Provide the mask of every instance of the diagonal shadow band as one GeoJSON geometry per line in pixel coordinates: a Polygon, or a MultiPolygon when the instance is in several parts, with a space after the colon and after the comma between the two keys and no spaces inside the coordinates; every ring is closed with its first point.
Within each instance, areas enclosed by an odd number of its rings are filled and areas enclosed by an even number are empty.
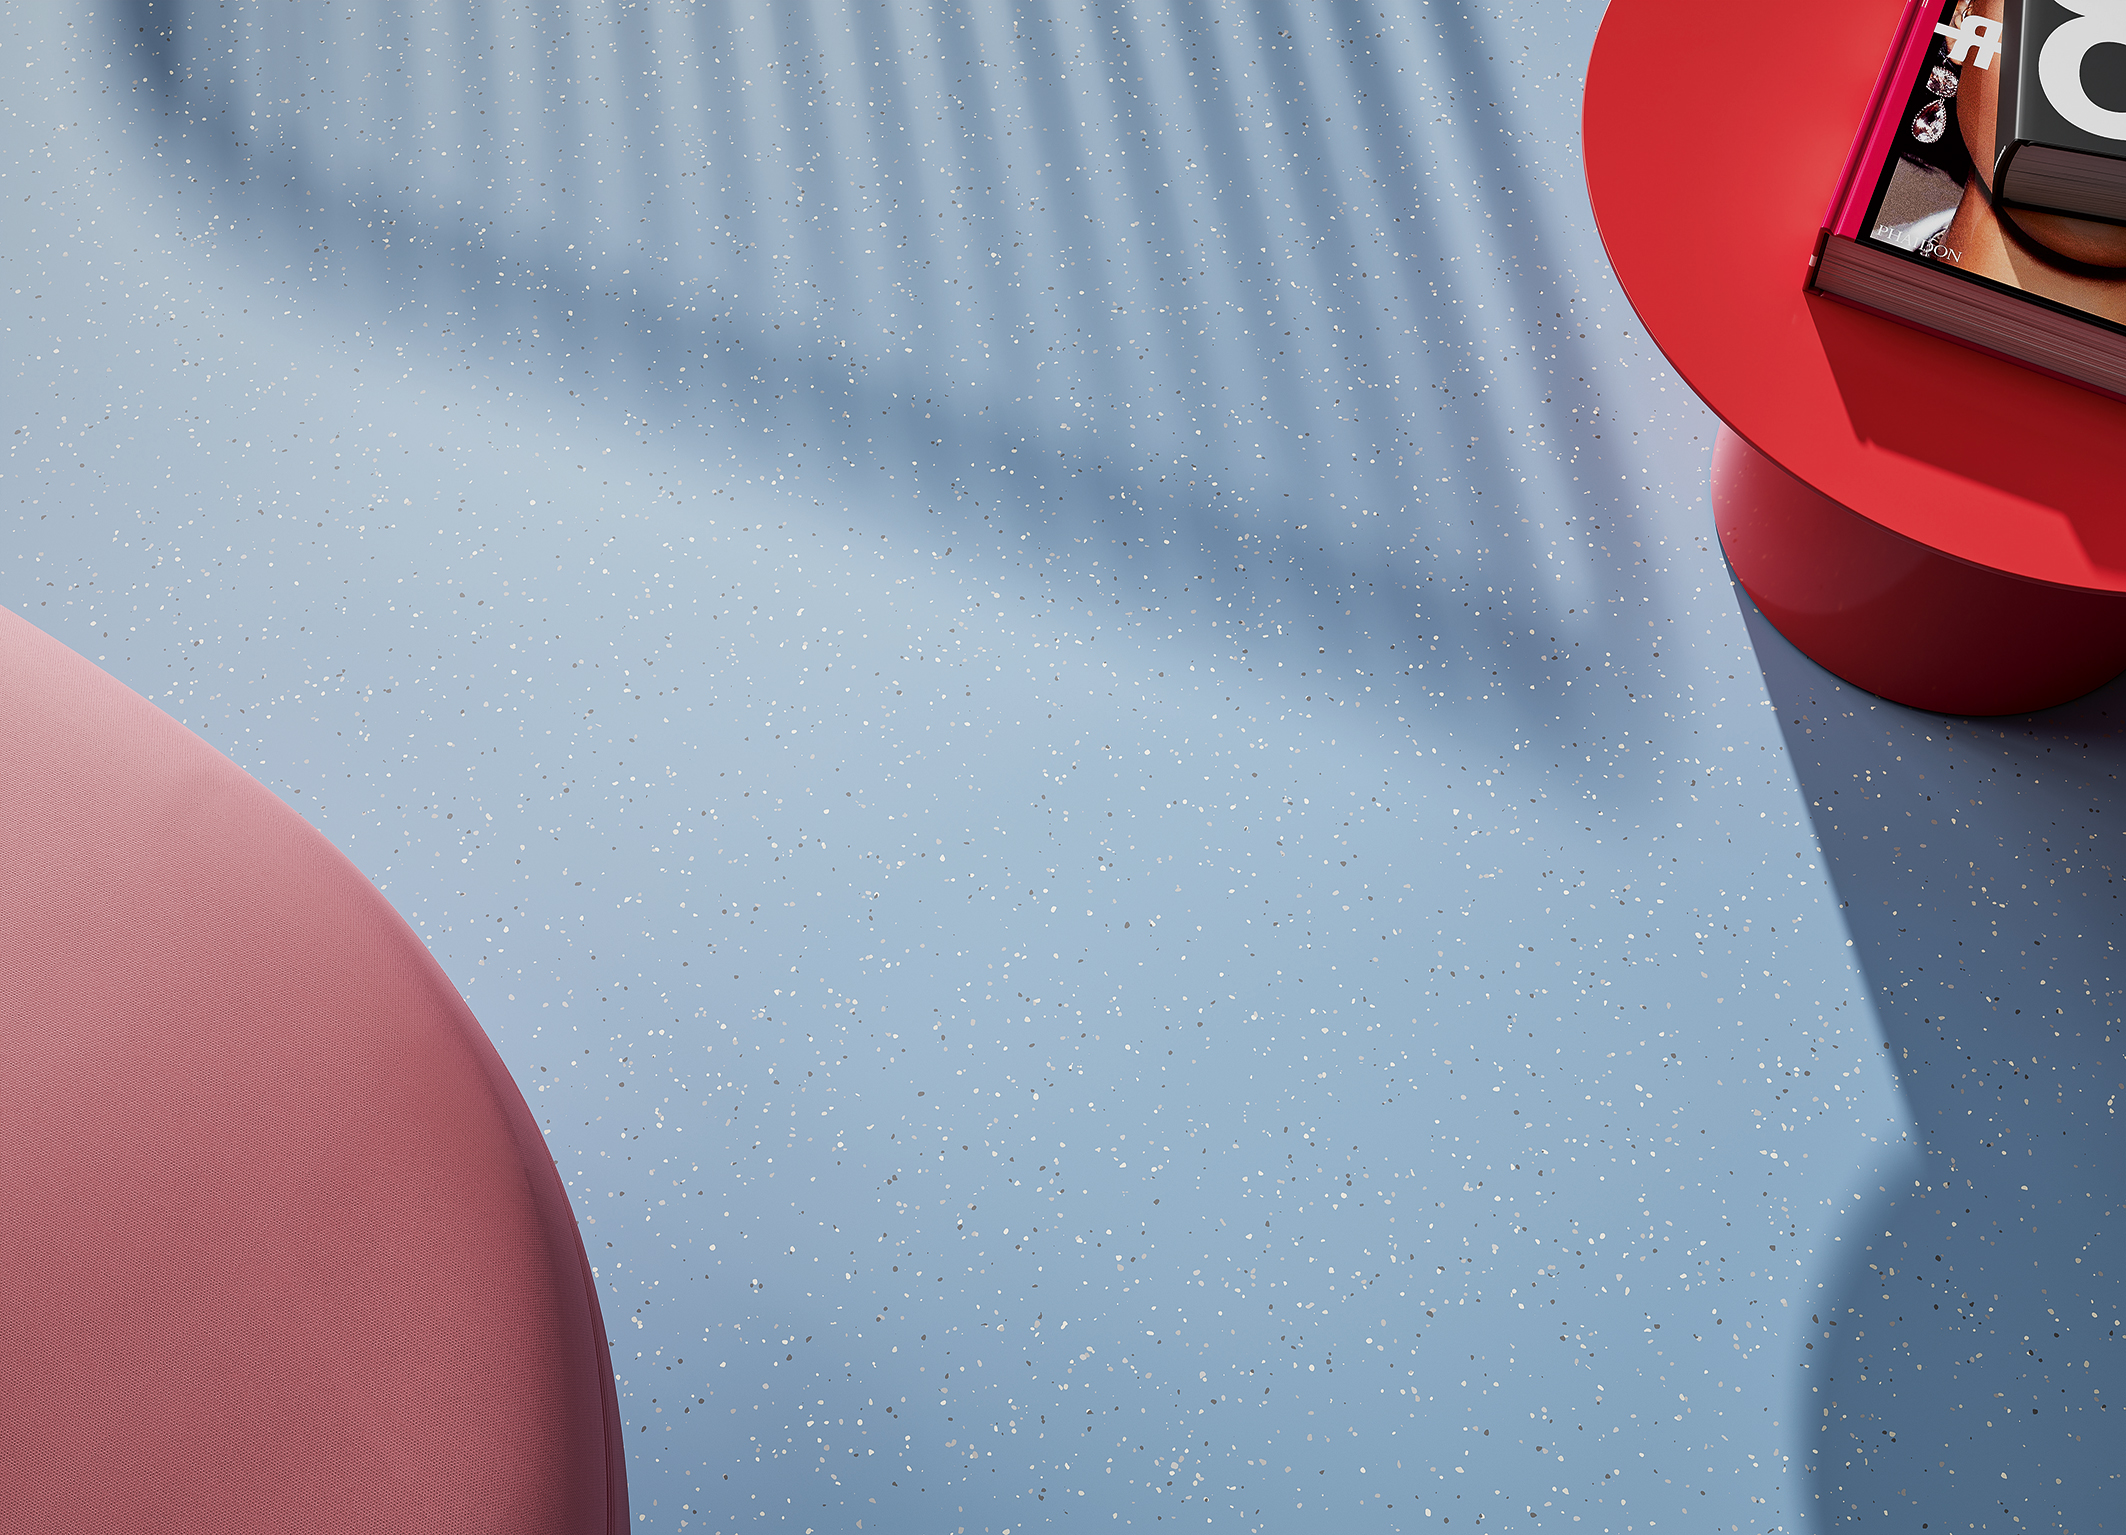
{"type": "MultiPolygon", "coordinates": [[[[232,12],[186,0],[126,0],[103,39],[145,162],[164,163],[185,211],[301,299],[420,330],[449,362],[558,413],[622,409],[700,450],[690,499],[757,484],[853,503],[903,528],[1012,523],[1012,535],[1124,544],[1133,574],[1167,594],[1203,582],[1201,627],[1245,643],[1306,634],[1324,655],[1381,638],[1378,618],[1354,618],[1351,591],[1408,591],[1388,640],[1399,659],[1454,632],[1472,655],[1535,654],[1499,593],[1536,597],[1567,644],[1587,623],[1592,582],[1644,602],[1658,574],[1642,556],[1596,557],[1584,536],[1536,539],[1529,517],[1558,512],[1599,535],[1613,514],[1594,488],[1641,483],[1630,434],[1606,431],[1601,323],[1581,320],[1570,242],[1591,239],[1577,185],[1564,194],[1534,134],[1497,132],[1519,76],[1468,17],[1391,59],[1372,12],[1277,5],[1243,20],[1194,0],[1042,22],[907,3],[863,14],[812,4],[747,15],[664,6],[615,11],[554,0],[504,10],[365,3],[232,12]],[[1530,235],[1439,189],[1406,144],[1418,122],[1432,141],[1481,155],[1543,226],[1530,235]],[[1472,79],[1483,107],[1465,120],[1436,112],[1434,76],[1472,79]],[[1530,424],[1551,438],[1526,460],[1471,444],[1526,444],[1530,424]],[[1466,320],[1487,305],[1521,317],[1496,334],[1466,320]]],[[[1498,690],[1534,719],[1527,683],[1498,690]]]]}
{"type": "Polygon", "coordinates": [[[1819,1527],[1858,1525],[1894,1515],[1901,1530],[2098,1529],[2110,1524],[2126,1439],[2126,1356],[2118,1339],[2126,1288],[2118,1109],[2126,1084],[2118,937],[2126,874],[2126,683],[2039,715],[1971,722],[1913,711],[1867,694],[1817,667],[1774,631],[1737,584],[1736,591],[1906,1103],[1902,1125],[1886,1125],[1877,1191],[1855,1206],[1812,1300],[1802,1359],[1804,1507],[1819,1527]]]}

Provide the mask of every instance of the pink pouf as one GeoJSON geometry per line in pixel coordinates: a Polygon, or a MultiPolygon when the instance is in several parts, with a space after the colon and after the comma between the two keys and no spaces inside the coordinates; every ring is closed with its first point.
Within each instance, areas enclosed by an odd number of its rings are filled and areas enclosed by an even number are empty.
{"type": "Polygon", "coordinates": [[[547,1144],[492,1044],[422,943],[361,873],[277,797],[152,705],[13,614],[0,610],[0,1282],[10,1324],[0,1371],[0,1438],[8,1467],[0,1524],[15,1535],[104,1530],[616,1535],[627,1527],[623,1438],[594,1281],[547,1144]]]}

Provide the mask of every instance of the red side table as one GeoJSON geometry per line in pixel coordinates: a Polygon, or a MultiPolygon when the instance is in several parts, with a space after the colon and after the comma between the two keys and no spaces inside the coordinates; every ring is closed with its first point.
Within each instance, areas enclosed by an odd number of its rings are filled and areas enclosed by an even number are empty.
{"type": "Polygon", "coordinates": [[[1800,649],[1838,676],[1902,704],[1955,715],[2015,714],[2068,701],[2126,670],[2126,405],[1802,291],[1815,234],[1901,11],[1895,0],[1812,10],[1791,29],[1760,7],[1665,0],[1612,0],[1590,60],[1583,115],[1584,159],[1597,226],[1621,284],[1656,345],[1725,425],[1715,450],[1712,491],[1718,537],[1738,578],[1771,622],[1800,649]]]}

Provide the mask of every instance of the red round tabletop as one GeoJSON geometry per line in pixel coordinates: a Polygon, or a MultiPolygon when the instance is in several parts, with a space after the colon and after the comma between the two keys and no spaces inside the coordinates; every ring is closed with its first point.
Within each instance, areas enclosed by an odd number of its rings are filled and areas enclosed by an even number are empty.
{"type": "Polygon", "coordinates": [[[1960,712],[2004,712],[2062,701],[2118,672],[2126,652],[2126,506],[2112,458],[2126,438],[2126,404],[1803,290],[1818,231],[1902,10],[1894,0],[1794,13],[1670,0],[1613,0],[1590,58],[1583,116],[1584,161],[1598,228],[1621,285],[1657,347],[1741,442],[1723,441],[1714,494],[1723,540],[1745,586],[1763,602],[1753,570],[1778,591],[1765,610],[1782,631],[1829,668],[1900,700],[1960,712]],[[1905,632],[1947,602],[1963,614],[1934,613],[1938,636],[1905,632]],[[1992,657],[1990,676],[1970,679],[1972,646],[1992,657]],[[1902,634],[1905,652],[1884,670],[1875,657],[1902,634]],[[1748,517],[1721,507],[1748,501],[1748,517]]]}

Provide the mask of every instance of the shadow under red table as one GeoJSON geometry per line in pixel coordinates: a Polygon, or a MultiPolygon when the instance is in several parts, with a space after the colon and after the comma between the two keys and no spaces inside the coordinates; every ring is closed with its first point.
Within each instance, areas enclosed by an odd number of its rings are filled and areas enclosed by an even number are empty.
{"type": "Polygon", "coordinates": [[[1894,0],[1869,0],[1786,18],[1760,7],[1612,0],[1590,60],[1583,115],[1584,159],[1597,225],[1622,287],[1653,341],[1724,424],[1712,471],[1716,528],[1735,573],[1771,622],[1803,651],[1841,677],[1896,701],[1942,713],[2020,713],[2067,701],[2126,670],[2126,496],[2116,458],[2126,444],[2126,405],[1802,290],[1817,231],[1902,9],[1894,0]]]}

